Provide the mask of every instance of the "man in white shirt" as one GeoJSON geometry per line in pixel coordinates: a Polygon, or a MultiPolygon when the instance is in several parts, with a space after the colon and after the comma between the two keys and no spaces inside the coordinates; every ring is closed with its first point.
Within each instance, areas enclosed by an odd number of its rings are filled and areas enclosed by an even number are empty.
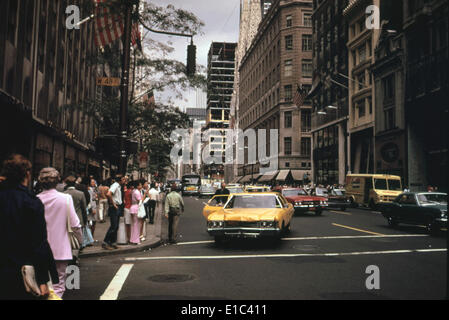
{"type": "Polygon", "coordinates": [[[119,225],[119,221],[121,214],[121,210],[123,210],[123,205],[122,193],[121,189],[126,183],[126,177],[122,176],[117,176],[115,181],[110,187],[107,197],[109,201],[109,205],[108,214],[110,218],[111,225],[106,234],[102,247],[107,250],[118,249],[116,244],[117,238],[117,233],[119,225]]]}
{"type": "Polygon", "coordinates": [[[154,183],[152,183],[151,186],[151,188],[148,193],[149,195],[149,222],[150,224],[154,224],[154,218],[157,201],[159,200],[159,191],[156,190],[156,187],[154,183]]]}

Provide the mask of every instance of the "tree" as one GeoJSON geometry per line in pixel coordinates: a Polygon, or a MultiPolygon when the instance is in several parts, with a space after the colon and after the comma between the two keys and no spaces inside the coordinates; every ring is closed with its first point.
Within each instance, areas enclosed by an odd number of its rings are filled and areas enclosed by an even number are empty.
{"type": "MultiPolygon", "coordinates": [[[[139,142],[140,150],[149,152],[151,162],[146,172],[163,174],[170,163],[170,151],[173,146],[169,139],[172,131],[178,128],[185,128],[191,125],[187,115],[174,106],[172,100],[157,103],[153,105],[134,97],[135,94],[153,90],[158,92],[166,90],[170,90],[175,93],[175,97],[182,98],[182,92],[190,88],[206,88],[206,77],[201,73],[194,76],[187,76],[185,63],[167,58],[168,54],[174,50],[170,43],[162,43],[150,38],[149,30],[155,29],[168,32],[184,33],[198,35],[204,25],[193,13],[176,8],[172,5],[161,7],[144,1],[137,11],[138,0],[133,0],[132,4],[136,6],[132,18],[134,23],[138,22],[143,25],[145,30],[142,41],[144,52],[133,50],[131,65],[132,82],[130,84],[131,92],[129,104],[129,137],[139,142]]],[[[94,99],[88,99],[75,104],[66,106],[65,110],[75,109],[82,110],[84,116],[89,116],[99,128],[100,135],[116,135],[119,127],[119,120],[120,100],[117,89],[104,88],[102,94],[101,101],[94,99]]],[[[117,41],[116,43],[101,50],[89,60],[100,71],[109,70],[108,76],[120,76],[121,64],[121,57],[117,41]]],[[[128,0],[112,0],[99,4],[106,7],[113,15],[122,16],[126,5],[130,4],[128,0]]],[[[199,68],[200,72],[205,68],[199,68]]]]}

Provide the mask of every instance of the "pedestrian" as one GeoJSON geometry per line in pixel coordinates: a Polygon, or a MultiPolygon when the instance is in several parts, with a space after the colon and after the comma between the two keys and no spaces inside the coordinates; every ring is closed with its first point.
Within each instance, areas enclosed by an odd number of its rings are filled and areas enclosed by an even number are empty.
{"type": "Polygon", "coordinates": [[[124,219],[127,242],[131,241],[130,240],[131,232],[132,218],[130,213],[130,209],[132,205],[132,194],[134,190],[134,182],[129,182],[131,183],[127,183],[125,190],[124,199],[124,219]]]}
{"type": "Polygon", "coordinates": [[[149,185],[147,181],[146,180],[142,180],[139,182],[143,185],[140,191],[142,196],[142,204],[145,214],[145,216],[143,216],[139,217],[141,231],[140,229],[140,239],[142,242],[146,240],[146,227],[145,220],[148,219],[149,221],[149,209],[148,204],[149,196],[148,191],[149,193],[149,185]]]}
{"type": "Polygon", "coordinates": [[[105,217],[108,211],[108,203],[107,194],[109,190],[108,183],[109,182],[104,182],[99,186],[98,191],[99,206],[98,210],[100,223],[104,223],[105,221],[105,217]]]}
{"type": "Polygon", "coordinates": [[[31,162],[23,156],[15,154],[7,158],[3,163],[0,184],[0,255],[1,259],[0,266],[0,300],[24,300],[33,299],[32,295],[26,292],[21,272],[22,266],[31,265],[35,268],[36,281],[40,291],[40,297],[46,297],[49,293],[49,288],[47,284],[51,277],[52,283],[58,283],[58,275],[53,254],[47,239],[47,226],[44,213],[44,204],[27,188],[31,181],[31,162]]]}
{"type": "Polygon", "coordinates": [[[76,178],[73,176],[68,176],[65,180],[66,188],[65,193],[71,196],[74,205],[75,211],[80,221],[82,227],[86,226],[88,221],[87,212],[87,204],[85,196],[82,191],[76,189],[76,178]]]}
{"type": "Polygon", "coordinates": [[[178,223],[179,223],[179,218],[182,212],[184,212],[184,204],[183,200],[181,196],[177,191],[177,185],[173,184],[171,187],[171,192],[167,194],[165,201],[165,216],[169,221],[168,231],[169,243],[175,244],[176,243],[178,223]]]}
{"type": "Polygon", "coordinates": [[[138,218],[139,207],[142,205],[142,192],[141,194],[142,186],[142,182],[133,182],[133,189],[132,193],[131,206],[129,211],[131,216],[132,221],[131,228],[131,234],[129,242],[134,245],[140,244],[141,238],[141,219],[138,218]]]}
{"type": "Polygon", "coordinates": [[[122,193],[121,187],[125,185],[126,181],[126,177],[118,175],[115,182],[111,185],[107,194],[108,199],[109,203],[108,214],[110,218],[110,227],[107,232],[102,247],[107,250],[118,249],[116,244],[117,238],[117,233],[119,225],[119,219],[123,210],[123,206],[122,193]]]}
{"type": "Polygon", "coordinates": [[[90,182],[88,190],[91,198],[90,204],[88,204],[88,221],[91,229],[92,235],[93,238],[94,236],[96,225],[98,218],[98,190],[96,180],[93,178],[89,178],[90,182]]]}
{"type": "Polygon", "coordinates": [[[44,190],[38,195],[44,206],[45,210],[45,218],[47,225],[47,237],[55,259],[59,282],[54,287],[55,293],[62,298],[65,291],[66,270],[69,263],[73,258],[72,249],[67,228],[68,222],[81,244],[82,242],[82,234],[80,221],[77,215],[72,198],[69,194],[60,193],[55,189],[60,179],[58,170],[51,168],[45,168],[40,171],[38,180],[44,190]]]}
{"type": "Polygon", "coordinates": [[[155,211],[156,209],[157,201],[159,201],[159,196],[160,192],[156,189],[156,185],[152,183],[151,188],[148,192],[149,199],[148,203],[149,211],[149,222],[150,224],[154,224],[155,211]]]}
{"type": "MultiPolygon", "coordinates": [[[[224,182],[222,183],[221,184],[221,188],[216,190],[216,191],[214,195],[215,196],[225,195],[229,195],[230,193],[230,191],[226,188],[226,184],[224,182]]],[[[226,202],[224,198],[226,197],[217,197],[217,203],[218,203],[222,204],[226,202]]],[[[226,199],[227,201],[227,198],[226,199]]]]}

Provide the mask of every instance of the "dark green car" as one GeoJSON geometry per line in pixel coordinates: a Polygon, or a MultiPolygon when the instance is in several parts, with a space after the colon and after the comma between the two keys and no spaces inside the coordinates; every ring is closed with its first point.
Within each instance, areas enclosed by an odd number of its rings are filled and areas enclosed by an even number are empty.
{"type": "Polygon", "coordinates": [[[401,223],[417,225],[425,225],[429,232],[433,233],[439,230],[443,227],[447,228],[447,193],[427,192],[407,192],[401,194],[391,203],[382,204],[379,209],[387,220],[390,226],[394,227],[401,223]]]}

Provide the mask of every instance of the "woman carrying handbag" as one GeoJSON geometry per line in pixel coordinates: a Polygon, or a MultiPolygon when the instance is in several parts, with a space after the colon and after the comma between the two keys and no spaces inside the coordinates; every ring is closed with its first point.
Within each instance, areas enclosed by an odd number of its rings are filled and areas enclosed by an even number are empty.
{"type": "Polygon", "coordinates": [[[44,205],[45,209],[45,218],[47,225],[48,241],[52,250],[56,264],[59,280],[58,284],[54,285],[55,293],[62,298],[65,290],[66,269],[69,263],[73,258],[72,250],[80,249],[77,244],[82,244],[81,224],[74,207],[72,196],[58,192],[55,188],[59,180],[59,172],[53,168],[45,168],[40,171],[38,181],[42,185],[43,191],[38,196],[44,205]]]}

